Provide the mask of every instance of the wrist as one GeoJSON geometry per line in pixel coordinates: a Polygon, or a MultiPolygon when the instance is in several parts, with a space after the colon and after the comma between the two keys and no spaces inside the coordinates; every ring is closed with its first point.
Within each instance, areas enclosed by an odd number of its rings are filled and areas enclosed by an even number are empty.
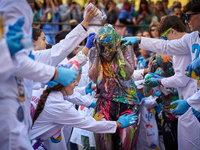
{"type": "Polygon", "coordinates": [[[55,68],[55,73],[51,81],[56,80],[58,78],[59,70],[58,68],[55,68]]]}
{"type": "Polygon", "coordinates": [[[116,121],[117,127],[117,128],[121,128],[121,125],[119,121],[116,121]]]}
{"type": "Polygon", "coordinates": [[[88,28],[87,27],[89,23],[89,21],[83,20],[81,23],[81,24],[84,28],[88,28]]]}

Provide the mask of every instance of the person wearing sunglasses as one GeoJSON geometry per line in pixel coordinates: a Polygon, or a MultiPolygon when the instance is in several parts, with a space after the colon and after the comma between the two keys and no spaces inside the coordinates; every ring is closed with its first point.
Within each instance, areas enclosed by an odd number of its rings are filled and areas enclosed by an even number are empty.
{"type": "MultiPolygon", "coordinates": [[[[136,43],[140,43],[139,46],[141,48],[153,51],[159,53],[167,55],[176,55],[180,56],[187,55],[191,55],[191,59],[190,62],[195,59],[199,57],[199,50],[200,39],[199,35],[200,31],[200,20],[199,22],[200,14],[200,8],[200,2],[196,1],[192,1],[188,2],[186,6],[184,8],[184,13],[189,17],[185,21],[193,32],[189,34],[187,33],[184,35],[179,37],[179,39],[173,40],[169,40],[169,38],[174,36],[174,34],[167,34],[172,32],[174,32],[173,31],[174,26],[169,26],[169,28],[173,27],[173,28],[168,31],[168,33],[164,34],[162,38],[166,37],[167,40],[152,39],[143,37],[126,37],[121,40],[125,42],[125,45],[136,43]],[[194,46],[196,46],[196,49],[194,49],[194,46]]],[[[192,119],[191,114],[190,116],[191,110],[190,106],[194,108],[195,110],[200,112],[199,102],[198,100],[200,97],[200,93],[199,92],[194,94],[195,91],[191,92],[190,89],[184,92],[191,96],[191,97],[182,98],[183,100],[179,100],[175,102],[171,103],[178,105],[174,111],[173,110],[174,114],[185,114],[180,117],[186,116],[185,117],[185,119],[188,120],[192,119]]],[[[185,125],[185,129],[183,133],[179,131],[178,134],[178,138],[183,138],[179,136],[181,136],[189,131],[190,133],[187,134],[187,140],[179,140],[178,144],[178,148],[181,149],[199,149],[199,144],[198,140],[192,140],[194,141],[188,139],[198,139],[199,129],[197,128],[189,128],[193,130],[194,131],[188,130],[188,126],[185,125]],[[196,135],[193,138],[192,134],[196,135]]],[[[195,90],[196,89],[197,83],[193,84],[195,90]]],[[[177,17],[175,16],[167,16],[170,17],[177,17]]],[[[188,82],[182,81],[181,82],[187,83],[188,82]]],[[[185,68],[187,67],[183,68],[181,69],[187,69],[185,68]]],[[[188,67],[191,68],[191,65],[188,67]]],[[[167,31],[166,29],[165,32],[167,31]]]]}

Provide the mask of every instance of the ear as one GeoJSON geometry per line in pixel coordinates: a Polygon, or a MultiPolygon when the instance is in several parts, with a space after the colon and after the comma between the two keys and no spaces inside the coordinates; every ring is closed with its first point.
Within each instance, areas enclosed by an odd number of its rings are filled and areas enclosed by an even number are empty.
{"type": "Polygon", "coordinates": [[[171,28],[170,31],[173,35],[176,35],[177,31],[175,29],[171,28]]]}

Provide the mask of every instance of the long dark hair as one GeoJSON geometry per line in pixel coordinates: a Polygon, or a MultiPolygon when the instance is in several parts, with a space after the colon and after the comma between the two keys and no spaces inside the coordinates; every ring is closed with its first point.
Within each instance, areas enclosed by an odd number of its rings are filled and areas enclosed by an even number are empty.
{"type": "Polygon", "coordinates": [[[148,2],[145,0],[141,0],[140,3],[139,11],[137,11],[141,14],[143,11],[141,5],[142,4],[146,4],[145,12],[146,11],[147,13],[151,13],[150,12],[148,5],[148,2]]]}
{"type": "Polygon", "coordinates": [[[48,86],[47,86],[46,90],[44,90],[42,95],[40,97],[40,101],[39,99],[37,107],[34,113],[33,120],[33,124],[31,125],[33,125],[35,121],[39,116],[40,114],[43,110],[45,106],[45,101],[46,103],[47,98],[51,91],[60,91],[65,87],[61,84],[59,83],[52,88],[48,86]]]}

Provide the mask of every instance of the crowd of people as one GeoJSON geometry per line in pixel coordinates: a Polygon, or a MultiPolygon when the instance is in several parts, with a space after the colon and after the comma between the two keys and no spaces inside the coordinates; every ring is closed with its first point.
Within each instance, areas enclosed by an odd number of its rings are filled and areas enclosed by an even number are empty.
{"type": "MultiPolygon", "coordinates": [[[[152,21],[159,22],[162,16],[167,15],[176,15],[184,21],[184,16],[181,10],[182,6],[180,2],[176,1],[174,3],[169,9],[168,6],[168,0],[157,1],[155,5],[152,1],[140,0],[139,10],[137,12],[135,9],[135,1],[128,2],[128,0],[124,0],[120,3],[116,4],[114,0],[106,0],[103,4],[96,0],[88,0],[86,4],[82,7],[77,3],[72,0],[67,0],[67,3],[62,3],[62,0],[36,0],[31,6],[33,13],[33,22],[45,22],[48,24],[32,24],[36,27],[41,28],[46,35],[47,40],[50,44],[54,44],[53,36],[60,30],[64,30],[68,29],[69,30],[73,29],[76,25],[82,21],[85,16],[86,9],[88,4],[91,3],[97,7],[102,13],[104,17],[102,20],[95,18],[89,23],[97,26],[92,26],[92,28],[98,30],[103,24],[108,23],[114,25],[124,25],[123,32],[121,32],[122,28],[117,29],[120,31],[120,36],[129,35],[135,35],[136,32],[140,30],[147,30],[149,25],[152,21]],[[51,24],[52,23],[59,23],[57,22],[63,23],[63,25],[51,24]],[[134,27],[125,27],[131,25],[134,27]]],[[[91,28],[89,25],[88,29],[91,28]]]]}
{"type": "Polygon", "coordinates": [[[108,0],[101,4],[96,0],[89,0],[82,10],[79,4],[70,0],[63,4],[61,0],[0,0],[0,35],[0,45],[2,53],[0,57],[0,85],[0,133],[1,137],[0,144],[0,150],[30,149],[67,150],[78,150],[78,145],[83,147],[83,150],[165,150],[200,150],[200,98],[199,93],[200,60],[199,56],[200,44],[200,2],[196,0],[191,0],[183,8],[180,2],[174,2],[173,6],[168,8],[168,0],[159,1],[154,5],[152,1],[141,0],[139,10],[135,10],[135,3],[126,1],[117,4],[112,0],[108,0]],[[98,8],[102,13],[102,20],[98,16],[98,8]],[[59,22],[67,23],[60,26],[53,24],[59,22]],[[82,41],[86,41],[86,45],[80,45],[82,41]],[[88,6],[90,2],[97,7],[88,6]],[[38,22],[47,22],[42,25],[38,22]]]}

